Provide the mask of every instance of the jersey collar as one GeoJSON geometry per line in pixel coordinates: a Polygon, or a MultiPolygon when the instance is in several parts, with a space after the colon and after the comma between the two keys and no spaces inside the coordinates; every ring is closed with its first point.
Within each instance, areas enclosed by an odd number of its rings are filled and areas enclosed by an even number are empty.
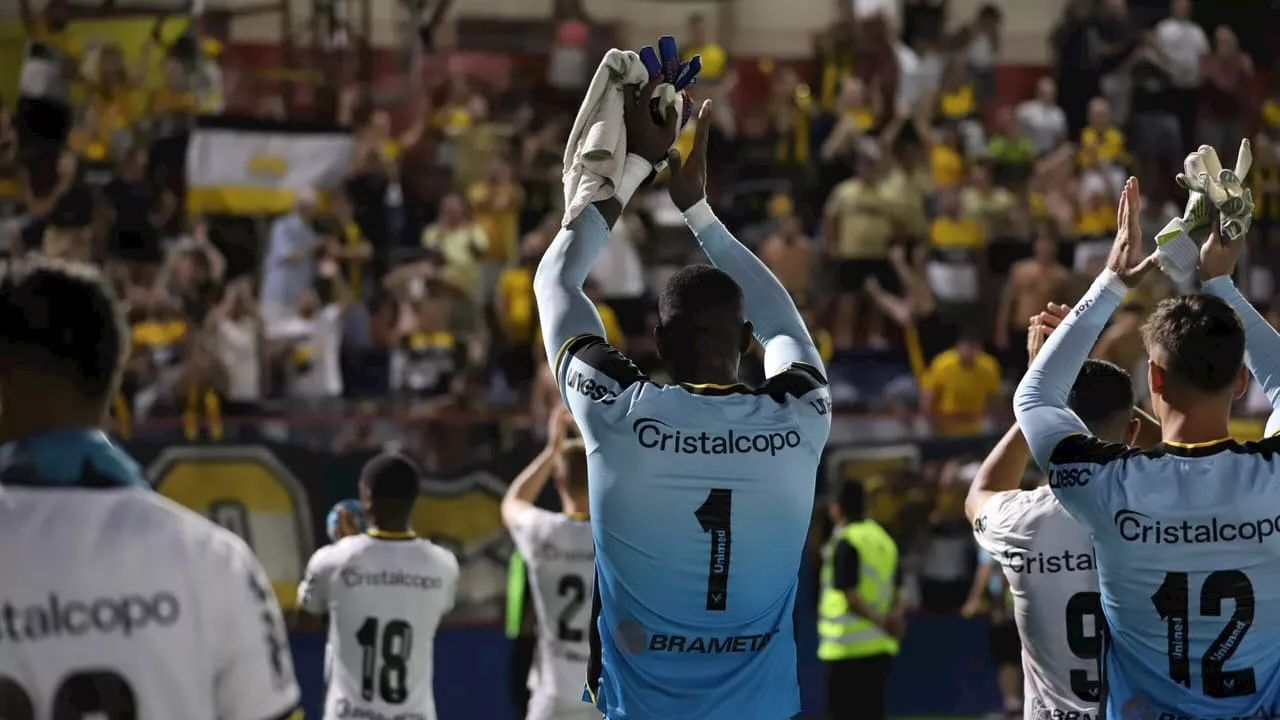
{"type": "Polygon", "coordinates": [[[0,485],[69,488],[93,488],[150,487],[138,465],[122,450],[112,443],[105,433],[94,427],[69,427],[29,436],[0,446],[0,485]]]}
{"type": "Polygon", "coordinates": [[[366,530],[366,534],[374,538],[382,540],[411,540],[417,538],[417,534],[412,530],[406,531],[389,531],[371,527],[366,530]]]}

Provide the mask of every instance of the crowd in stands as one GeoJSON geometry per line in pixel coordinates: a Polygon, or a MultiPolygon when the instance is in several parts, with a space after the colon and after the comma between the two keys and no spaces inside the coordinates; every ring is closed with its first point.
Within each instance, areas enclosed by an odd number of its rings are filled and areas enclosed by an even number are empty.
{"type": "MultiPolygon", "coordinates": [[[[158,417],[191,438],[221,439],[238,417],[340,411],[355,419],[341,432],[294,435],[346,449],[383,441],[376,418],[414,416],[424,431],[409,442],[432,469],[467,451],[467,428],[451,419],[507,410],[541,419],[559,400],[540,348],[531,277],[539,257],[560,226],[562,144],[598,54],[590,18],[572,1],[558,3],[544,82],[497,92],[476,78],[429,72],[436,84],[408,95],[399,125],[366,86],[340,90],[332,120],[351,129],[355,140],[342,185],[298,192],[293,212],[257,223],[184,211],[186,135],[196,115],[222,112],[223,82],[217,44],[188,34],[164,40],[162,17],[138,68],[129,68],[118,46],[80,47],[65,34],[69,9],[57,0],[37,11],[24,6],[30,36],[50,48],[70,90],[67,130],[53,146],[30,128],[30,119],[56,117],[57,103],[6,99],[0,110],[0,242],[11,256],[32,252],[99,261],[126,301],[134,342],[115,418],[123,435],[158,417]]],[[[1280,259],[1280,157],[1268,134],[1280,131],[1280,94],[1255,104],[1253,63],[1229,27],[1202,28],[1191,19],[1189,0],[1172,0],[1166,19],[1141,27],[1128,17],[1125,0],[1071,0],[1049,39],[1055,65],[1019,103],[1002,104],[995,81],[1002,43],[1001,10],[986,5],[973,17],[946,17],[946,3],[905,2],[896,22],[843,3],[835,21],[816,29],[811,63],[760,63],[770,92],[744,99],[736,60],[701,15],[677,32],[683,49],[704,59],[695,95],[718,101],[711,134],[713,206],[792,291],[826,357],[838,406],[890,417],[904,435],[962,437],[998,429],[1009,420],[1007,390],[1025,366],[1025,320],[1049,302],[1073,303],[1105,261],[1121,185],[1131,172],[1144,178],[1144,228],[1151,236],[1183,202],[1171,179],[1187,150],[1204,141],[1233,158],[1238,137],[1255,130],[1253,184],[1258,210],[1246,287],[1252,300],[1270,308],[1280,259]]],[[[653,292],[673,269],[700,257],[667,193],[654,188],[630,203],[589,283],[611,341],[657,374],[651,338],[653,292]]],[[[929,605],[958,607],[967,594],[971,539],[953,488],[963,486],[962,461],[951,461],[881,480],[884,521],[895,526],[932,528],[919,555],[929,605]]],[[[1154,272],[1127,302],[1094,353],[1145,378],[1140,328],[1145,313],[1175,289],[1154,272]]],[[[266,97],[258,110],[277,118],[284,108],[266,97]]],[[[758,380],[759,362],[747,363],[744,381],[758,380]]],[[[1270,407],[1250,395],[1241,412],[1270,407]]],[[[688,148],[692,125],[676,144],[688,148]]]]}

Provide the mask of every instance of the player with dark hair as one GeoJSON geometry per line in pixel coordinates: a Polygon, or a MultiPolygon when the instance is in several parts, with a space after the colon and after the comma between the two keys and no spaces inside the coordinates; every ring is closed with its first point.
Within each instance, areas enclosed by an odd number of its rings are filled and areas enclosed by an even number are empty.
{"type": "MultiPolygon", "coordinates": [[[[1019,489],[1030,453],[1019,427],[1014,424],[985,459],[970,488],[965,507],[979,545],[1001,565],[1012,599],[1012,615],[1007,625],[992,625],[992,654],[999,664],[1010,663],[1021,672],[1020,706],[1006,708],[1031,720],[1047,717],[1095,716],[1100,695],[1100,664],[1104,625],[1089,533],[1055,499],[1050,488],[1042,485],[1024,492],[1019,489]]],[[[1110,362],[1086,360],[1069,392],[1068,406],[1092,432],[1105,441],[1151,447],[1160,441],[1160,427],[1149,415],[1134,407],[1133,383],[1128,373],[1110,362]]],[[[1027,356],[1034,360],[1045,338],[1067,314],[1069,307],[1053,304],[1033,318],[1028,331],[1027,356]]]]}
{"type": "Polygon", "coordinates": [[[588,477],[586,453],[581,440],[567,437],[572,422],[566,409],[558,407],[552,412],[547,435],[547,447],[514,479],[501,504],[502,518],[528,568],[537,622],[536,672],[529,677],[531,696],[526,716],[529,720],[598,720],[600,713],[580,700],[589,654],[589,589],[593,587],[595,554],[588,514],[588,477]],[[554,513],[534,505],[549,478],[554,477],[562,511],[554,513]]]}
{"type": "Polygon", "coordinates": [[[64,717],[158,717],[255,720],[290,716],[299,699],[281,614],[265,573],[247,545],[232,533],[150,491],[140,468],[100,430],[118,383],[128,338],[119,304],[103,278],[89,266],[25,259],[0,272],[0,529],[5,556],[0,599],[0,716],[7,718],[64,717]]]}
{"type": "Polygon", "coordinates": [[[350,717],[414,716],[432,720],[436,717],[433,690],[433,641],[442,618],[454,605],[459,574],[458,562],[452,553],[413,533],[411,520],[422,474],[409,457],[387,452],[371,459],[362,470],[357,492],[368,529],[315,551],[298,590],[299,608],[312,615],[329,615],[327,687],[323,717],[327,720],[350,717]]]}
{"type": "MultiPolygon", "coordinates": [[[[1248,366],[1274,404],[1280,401],[1280,338],[1230,281],[1241,242],[1223,243],[1217,214],[1209,220],[1213,231],[1200,249],[1199,268],[1203,294],[1165,300],[1155,309],[1144,328],[1152,406],[1161,423],[1163,442],[1147,452],[1097,438],[1066,405],[1073,377],[1126,292],[1157,259],[1143,256],[1138,185],[1130,178],[1121,199],[1119,228],[1106,269],[1049,339],[1023,379],[1015,396],[1015,411],[1033,456],[1049,476],[1049,485],[1064,508],[1092,534],[1103,609],[1110,629],[1104,652],[1105,697],[1099,713],[1112,720],[1135,717],[1246,717],[1270,713],[1280,698],[1280,566],[1280,500],[1275,479],[1280,472],[1280,440],[1240,443],[1229,437],[1231,403],[1245,391],[1248,366]]],[[[1275,411],[1268,422],[1268,436],[1280,425],[1275,411]]]]}
{"type": "Polygon", "coordinates": [[[828,670],[827,687],[828,715],[833,718],[861,718],[881,720],[886,716],[885,697],[893,657],[897,655],[905,626],[899,591],[902,581],[896,541],[875,521],[866,517],[866,491],[861,479],[848,479],[841,484],[829,506],[829,514],[835,525],[832,537],[824,551],[820,576],[818,657],[826,663],[828,670]]]}
{"type": "Polygon", "coordinates": [[[653,163],[666,159],[671,166],[669,192],[712,264],[678,270],[661,293],[655,340],[674,385],[657,385],[604,339],[604,329],[582,286],[623,207],[617,196],[597,201],[569,220],[542,257],[535,278],[535,292],[549,365],[582,435],[587,452],[596,570],[586,696],[607,718],[639,720],[696,717],[707,720],[793,717],[800,709],[792,615],[799,563],[810,523],[817,465],[830,428],[830,395],[819,354],[790,296],[769,270],[718,221],[704,199],[710,103],[703,104],[688,163],[667,155],[680,124],[674,109],[661,125],[652,119],[648,104],[662,79],[658,76],[644,87],[626,88],[627,177],[646,177],[653,163]],[[738,383],[739,362],[754,334],[764,347],[766,382],[756,390],[738,383]]]}

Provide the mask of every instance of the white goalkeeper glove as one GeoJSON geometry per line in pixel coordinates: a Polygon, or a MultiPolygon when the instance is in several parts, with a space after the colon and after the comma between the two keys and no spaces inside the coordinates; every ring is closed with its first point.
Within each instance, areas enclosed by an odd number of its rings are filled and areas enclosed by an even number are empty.
{"type": "Polygon", "coordinates": [[[1252,165],[1251,146],[1247,138],[1241,142],[1234,170],[1223,169],[1215,149],[1204,144],[1184,159],[1184,172],[1177,175],[1177,182],[1190,193],[1183,216],[1171,220],[1157,235],[1157,252],[1162,270],[1177,283],[1187,283],[1193,280],[1199,258],[1199,246],[1208,236],[1210,229],[1211,210],[1217,209],[1221,215],[1220,228],[1224,240],[1229,242],[1241,239],[1247,234],[1253,214],[1252,193],[1242,184],[1252,165]]]}

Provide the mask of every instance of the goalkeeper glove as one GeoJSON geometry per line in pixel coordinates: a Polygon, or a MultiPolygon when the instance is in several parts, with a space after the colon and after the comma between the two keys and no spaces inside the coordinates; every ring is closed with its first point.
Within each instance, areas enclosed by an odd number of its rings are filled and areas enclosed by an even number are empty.
{"type": "Polygon", "coordinates": [[[1184,172],[1177,175],[1177,182],[1190,193],[1182,218],[1171,219],[1156,237],[1161,269],[1174,281],[1181,284],[1193,280],[1199,259],[1199,246],[1209,235],[1212,208],[1218,210],[1221,216],[1220,227],[1223,238],[1229,242],[1244,238],[1252,220],[1253,204],[1251,192],[1242,185],[1252,163],[1251,145],[1246,138],[1241,143],[1234,171],[1222,168],[1218,155],[1212,147],[1203,145],[1184,159],[1184,172]]]}

